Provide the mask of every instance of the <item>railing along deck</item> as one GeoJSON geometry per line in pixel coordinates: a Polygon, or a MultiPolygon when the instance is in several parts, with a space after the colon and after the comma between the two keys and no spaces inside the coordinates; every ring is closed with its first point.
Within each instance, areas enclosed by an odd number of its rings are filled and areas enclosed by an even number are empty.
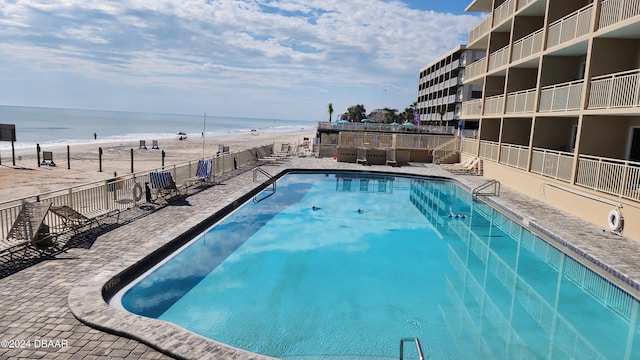
{"type": "Polygon", "coordinates": [[[465,81],[468,81],[482,75],[486,73],[487,61],[487,56],[481,59],[474,62],[466,67],[464,71],[465,77],[465,81]]]}
{"type": "Polygon", "coordinates": [[[581,104],[582,88],[584,84],[584,79],[575,81],[558,84],[547,86],[542,88],[540,94],[540,99],[539,112],[561,111],[572,110],[578,110],[581,104]]]}
{"type": "Polygon", "coordinates": [[[535,111],[535,101],[536,89],[527,89],[529,90],[524,90],[507,94],[506,112],[507,114],[522,113],[527,113],[535,111]]]}
{"type": "Polygon", "coordinates": [[[481,140],[479,148],[479,157],[483,159],[488,160],[495,162],[498,162],[498,157],[500,146],[498,142],[494,142],[485,140],[481,140]]]}
{"type": "Polygon", "coordinates": [[[501,95],[497,95],[489,97],[488,96],[485,100],[484,115],[498,115],[503,114],[503,108],[505,97],[502,93],[501,95]]]}
{"type": "Polygon", "coordinates": [[[590,32],[590,26],[593,7],[593,3],[592,3],[556,21],[549,26],[547,41],[547,49],[560,44],[577,38],[587,34],[590,32]]]}
{"type": "Polygon", "coordinates": [[[482,114],[482,99],[476,99],[474,100],[466,101],[462,103],[462,110],[461,117],[466,118],[483,115],[482,114]]]}
{"type": "Polygon", "coordinates": [[[494,10],[493,26],[497,26],[499,25],[511,17],[515,11],[516,0],[508,0],[503,3],[494,10]]]}
{"type": "Polygon", "coordinates": [[[491,17],[491,13],[481,20],[470,32],[469,35],[469,44],[471,44],[482,37],[488,33],[492,26],[491,17]]]}
{"type": "Polygon", "coordinates": [[[563,152],[540,148],[533,148],[531,167],[530,171],[538,174],[567,182],[571,181],[573,162],[574,154],[569,152],[563,152]]]}
{"type": "Polygon", "coordinates": [[[529,150],[527,146],[516,145],[506,144],[501,144],[500,149],[500,156],[499,163],[504,164],[524,170],[527,170],[528,162],[528,158],[529,150]]]}
{"type": "MultiPolygon", "coordinates": [[[[144,191],[141,198],[137,198],[133,188],[137,184],[144,190],[145,184],[150,182],[149,173],[153,171],[170,171],[176,184],[182,184],[196,175],[199,159],[187,162],[119,176],[107,181],[97,181],[58,190],[41,193],[0,203],[0,239],[6,237],[16,218],[22,203],[37,201],[59,205],[66,205],[85,215],[110,210],[124,210],[146,201],[144,191]]],[[[212,160],[212,176],[218,176],[239,166],[255,161],[256,156],[260,153],[264,154],[271,151],[271,145],[207,158],[212,160]]],[[[44,222],[51,228],[61,228],[62,220],[49,212],[44,222]]]]}
{"type": "Polygon", "coordinates": [[[494,70],[509,63],[509,45],[507,45],[489,55],[489,64],[488,69],[489,71],[494,70]]]}
{"type": "Polygon", "coordinates": [[[477,151],[478,141],[477,139],[473,138],[462,138],[461,143],[461,152],[467,154],[473,155],[475,156],[477,151]]]}
{"type": "Polygon", "coordinates": [[[609,74],[592,78],[589,99],[588,109],[623,108],[640,106],[640,69],[637,69],[628,71],[609,74]]]}
{"type": "Polygon", "coordinates": [[[513,62],[540,52],[543,50],[543,29],[539,29],[539,30],[522,38],[518,40],[513,43],[512,52],[512,62],[513,62]]]}
{"type": "Polygon", "coordinates": [[[578,185],[602,192],[637,201],[640,201],[640,163],[622,160],[599,157],[584,155],[579,155],[576,183],[578,185]]]}
{"type": "Polygon", "coordinates": [[[635,16],[640,15],[640,0],[603,0],[601,6],[599,23],[598,25],[600,29],[610,26],[635,16]]]}

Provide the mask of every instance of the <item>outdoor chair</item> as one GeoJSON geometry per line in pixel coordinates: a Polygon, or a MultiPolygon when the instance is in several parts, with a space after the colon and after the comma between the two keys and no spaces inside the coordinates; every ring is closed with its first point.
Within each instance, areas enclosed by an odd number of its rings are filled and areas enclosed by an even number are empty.
{"type": "Polygon", "coordinates": [[[453,174],[461,175],[465,174],[474,175],[482,175],[482,160],[478,158],[474,158],[467,166],[455,168],[456,167],[446,168],[446,170],[453,174]]]}
{"type": "Polygon", "coordinates": [[[53,153],[49,151],[44,151],[42,152],[43,156],[43,159],[41,163],[42,166],[49,165],[47,166],[55,167],[56,165],[54,161],[53,160],[53,153]]]}
{"type": "Polygon", "coordinates": [[[157,197],[162,197],[168,201],[175,197],[181,196],[181,193],[172,176],[170,172],[166,171],[161,171],[157,172],[152,172],[149,174],[152,188],[156,191],[157,197]]]}
{"type": "Polygon", "coordinates": [[[467,167],[476,159],[478,158],[469,158],[463,162],[454,164],[448,164],[442,165],[442,168],[446,170],[451,169],[459,169],[467,167]]]}
{"type": "Polygon", "coordinates": [[[98,212],[93,212],[87,216],[66,205],[60,206],[51,206],[50,211],[62,219],[62,222],[60,232],[72,231],[75,233],[79,233],[81,229],[87,226],[91,229],[94,224],[100,226],[104,225],[101,221],[112,216],[116,216],[116,224],[119,220],[120,211],[115,209],[96,211],[98,212]]]}
{"type": "Polygon", "coordinates": [[[386,152],[386,164],[392,166],[397,166],[396,155],[396,150],[394,149],[387,149],[386,152]]]}
{"type": "Polygon", "coordinates": [[[28,249],[31,245],[38,249],[37,245],[53,241],[55,237],[44,223],[44,221],[51,204],[47,203],[36,202],[34,203],[24,203],[9,232],[6,239],[0,239],[0,255],[9,255],[12,262],[14,254],[24,251],[23,257],[25,256],[28,249]]]}
{"type": "Polygon", "coordinates": [[[144,140],[140,140],[139,145],[139,150],[147,150],[146,143],[146,141],[144,140]]]}
{"type": "Polygon", "coordinates": [[[158,140],[152,140],[152,150],[160,150],[158,143],[158,140]]]}
{"type": "Polygon", "coordinates": [[[199,160],[197,169],[195,177],[185,180],[188,184],[192,185],[196,183],[205,184],[213,184],[212,177],[212,159],[205,159],[203,160],[199,160]]]}

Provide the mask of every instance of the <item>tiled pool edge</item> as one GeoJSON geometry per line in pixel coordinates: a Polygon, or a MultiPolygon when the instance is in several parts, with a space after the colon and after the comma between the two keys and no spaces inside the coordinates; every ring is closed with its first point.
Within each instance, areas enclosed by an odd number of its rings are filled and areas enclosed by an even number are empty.
{"type": "MultiPolygon", "coordinates": [[[[104,268],[98,273],[76,285],[69,294],[68,301],[69,307],[74,315],[82,322],[100,330],[121,336],[135,339],[173,357],[188,359],[225,359],[229,358],[240,359],[274,359],[237,349],[200,336],[169,323],[158,320],[145,318],[111,308],[104,300],[103,289],[112,279],[129,267],[139,262],[149,254],[132,254],[119,264],[109,268],[104,268]]],[[[486,198],[487,202],[515,219],[519,219],[521,225],[536,230],[570,249],[577,249],[576,253],[597,266],[625,283],[630,282],[629,286],[635,289],[640,289],[637,283],[621,272],[614,269],[545,228],[529,218],[501,203],[500,199],[486,198]],[[528,226],[523,223],[525,219],[529,221],[528,226]],[[613,273],[605,269],[612,269],[613,273]]],[[[396,171],[389,171],[395,174],[422,177],[426,176],[437,177],[443,176],[416,173],[408,173],[396,171]]],[[[469,190],[474,186],[454,176],[449,177],[445,176],[469,190]]],[[[322,169],[326,171],[331,171],[337,169],[322,169]]],[[[357,171],[354,167],[347,170],[357,171]]],[[[380,172],[371,169],[366,171],[380,172]]],[[[291,171],[300,169],[286,169],[291,171]]]]}

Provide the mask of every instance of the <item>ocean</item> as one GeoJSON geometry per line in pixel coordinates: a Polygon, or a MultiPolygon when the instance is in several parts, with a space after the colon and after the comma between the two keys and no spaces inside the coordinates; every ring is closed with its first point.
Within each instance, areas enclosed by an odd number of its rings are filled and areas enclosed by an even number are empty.
{"type": "MultiPolygon", "coordinates": [[[[0,124],[14,124],[16,128],[16,141],[13,146],[17,152],[34,149],[38,145],[50,147],[93,143],[95,132],[98,142],[145,140],[149,143],[154,139],[176,138],[178,132],[184,132],[189,136],[200,136],[204,132],[206,137],[228,136],[239,136],[250,133],[253,128],[261,135],[313,129],[317,126],[317,122],[305,120],[293,120],[250,118],[186,114],[171,114],[111,111],[8,106],[0,105],[0,124]]],[[[11,149],[11,142],[0,142],[0,151],[4,154],[11,149]]]]}

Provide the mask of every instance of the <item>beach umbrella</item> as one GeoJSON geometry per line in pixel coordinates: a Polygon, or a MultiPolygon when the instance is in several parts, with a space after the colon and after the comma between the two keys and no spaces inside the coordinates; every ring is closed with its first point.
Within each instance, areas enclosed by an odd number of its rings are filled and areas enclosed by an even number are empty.
{"type": "Polygon", "coordinates": [[[363,123],[368,123],[371,121],[369,119],[365,118],[360,121],[363,123]]]}
{"type": "Polygon", "coordinates": [[[350,121],[344,120],[341,120],[337,121],[337,123],[347,123],[350,121]]]}
{"type": "Polygon", "coordinates": [[[175,134],[177,135],[184,135],[182,136],[186,135],[188,135],[184,132],[180,131],[175,134]]]}
{"type": "Polygon", "coordinates": [[[415,124],[411,122],[407,122],[409,121],[406,122],[401,125],[408,126],[415,126],[415,124]]]}

